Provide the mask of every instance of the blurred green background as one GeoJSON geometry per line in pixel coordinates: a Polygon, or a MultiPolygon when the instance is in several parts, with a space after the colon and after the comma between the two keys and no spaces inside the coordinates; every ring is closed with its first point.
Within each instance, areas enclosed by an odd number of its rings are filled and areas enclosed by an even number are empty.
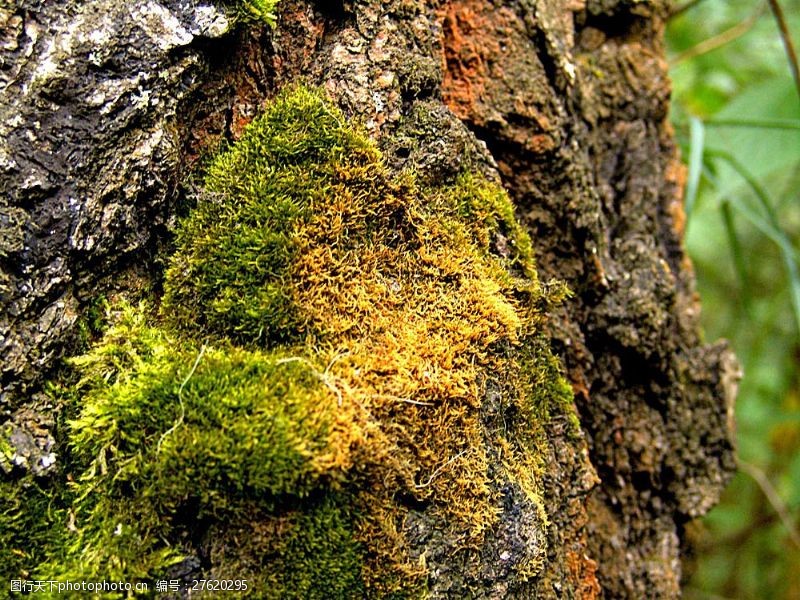
{"type": "MultiPolygon", "coordinates": [[[[687,567],[686,599],[800,599],[800,335],[800,95],[770,3],[751,0],[702,0],[690,3],[670,19],[667,35],[673,90],[672,119],[689,175],[685,201],[688,218],[686,246],[696,268],[706,339],[728,338],[741,361],[744,372],[736,408],[739,470],[717,508],[687,531],[697,554],[687,567]]],[[[800,0],[779,0],[792,40],[800,42],[800,0]]]]}

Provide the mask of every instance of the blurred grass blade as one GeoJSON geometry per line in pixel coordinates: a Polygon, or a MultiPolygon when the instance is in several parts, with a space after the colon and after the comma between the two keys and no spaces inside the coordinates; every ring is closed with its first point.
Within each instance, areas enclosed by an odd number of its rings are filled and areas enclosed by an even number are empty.
{"type": "MultiPolygon", "coordinates": [[[[781,250],[788,277],[793,310],[797,327],[797,334],[800,335],[800,267],[798,269],[797,252],[793,246],[789,237],[781,227],[772,201],[764,188],[733,155],[727,152],[716,150],[709,150],[708,155],[722,159],[730,165],[744,180],[754,193],[766,218],[766,228],[758,228],[773,241],[781,250]]],[[[732,196],[732,204],[749,219],[752,211],[742,210],[744,203],[732,196]]],[[[759,226],[754,219],[752,224],[759,226]]]]}
{"type": "Polygon", "coordinates": [[[736,274],[738,279],[739,288],[741,295],[743,309],[749,317],[752,313],[752,306],[750,288],[747,284],[748,279],[747,275],[747,271],[740,241],[736,232],[731,205],[728,200],[723,200],[720,207],[736,274]]]}
{"type": "Polygon", "coordinates": [[[704,121],[705,127],[741,127],[767,129],[792,130],[800,130],[800,120],[792,119],[712,119],[704,121]]]}
{"type": "Polygon", "coordinates": [[[698,118],[693,116],[689,118],[690,128],[690,149],[688,178],[685,195],[684,206],[687,222],[690,220],[697,196],[701,174],[703,169],[703,160],[705,141],[705,128],[702,121],[698,118]]]}
{"type": "MultiPolygon", "coordinates": [[[[783,250],[783,243],[780,232],[776,231],[772,225],[768,223],[765,219],[756,213],[748,206],[735,196],[731,196],[728,200],[738,212],[743,216],[764,235],[774,242],[783,250]]],[[[797,254],[794,250],[790,248],[793,254],[797,254]]]]}
{"type": "MultiPolygon", "coordinates": [[[[783,248],[783,234],[779,231],[762,216],[757,213],[737,196],[733,193],[730,197],[726,197],[725,201],[729,202],[735,208],[737,213],[741,214],[753,226],[769,239],[783,248]]],[[[704,165],[703,174],[704,178],[717,188],[718,180],[715,174],[711,172],[707,165],[704,165]]],[[[800,252],[789,245],[788,250],[793,256],[795,261],[800,261],[800,252]]]]}
{"type": "Polygon", "coordinates": [[[800,95],[800,67],[787,22],[782,9],[778,0],[768,0],[769,5],[772,12],[782,40],[784,45],[791,72],[797,89],[798,95],[800,95]]]}
{"type": "Polygon", "coordinates": [[[738,458],[737,462],[739,469],[753,479],[758,485],[780,519],[790,538],[799,549],[800,547],[800,534],[794,525],[794,521],[788,508],[764,472],[756,466],[738,458]]]}
{"type": "Polygon", "coordinates": [[[702,41],[693,47],[681,53],[670,61],[670,68],[674,67],[682,62],[691,60],[708,53],[728,44],[741,37],[750,31],[756,23],[764,10],[764,5],[759,5],[757,9],[749,16],[737,24],[712,37],[702,41]]]}

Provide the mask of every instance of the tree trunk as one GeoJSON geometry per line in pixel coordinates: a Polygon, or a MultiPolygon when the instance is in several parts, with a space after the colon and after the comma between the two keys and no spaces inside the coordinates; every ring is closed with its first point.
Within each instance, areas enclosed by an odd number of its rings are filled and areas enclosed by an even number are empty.
{"type": "MultiPolygon", "coordinates": [[[[319,87],[378,143],[390,171],[413,170],[424,185],[436,185],[469,168],[504,185],[532,239],[540,280],[564,280],[573,294],[549,315],[547,334],[573,391],[582,434],[570,435],[567,419],[548,422],[545,468],[539,483],[547,519],[531,518],[529,505],[504,497],[498,522],[464,559],[450,530],[420,506],[407,511],[445,539],[411,535],[411,517],[400,529],[410,556],[425,566],[425,594],[434,598],[672,598],[680,596],[683,527],[713,506],[733,470],[732,417],[738,366],[724,344],[703,344],[691,266],[682,248],[684,176],[667,118],[670,91],[662,37],[668,6],[660,0],[509,0],[279,1],[274,25],[232,19],[229,8],[184,0],[151,0],[147,2],[18,0],[0,10],[2,41],[0,124],[0,350],[5,449],[0,461],[15,489],[59,479],[60,457],[66,452],[57,425],[61,409],[42,388],[62,357],[74,352],[79,324],[101,294],[159,295],[163,252],[171,245],[170,227],[195,192],[190,177],[223,140],[235,140],[277,91],[299,82],[319,87]],[[533,555],[539,567],[525,576],[502,564],[514,564],[515,555],[533,555]]],[[[199,541],[194,579],[215,570],[209,541],[199,541]]]]}

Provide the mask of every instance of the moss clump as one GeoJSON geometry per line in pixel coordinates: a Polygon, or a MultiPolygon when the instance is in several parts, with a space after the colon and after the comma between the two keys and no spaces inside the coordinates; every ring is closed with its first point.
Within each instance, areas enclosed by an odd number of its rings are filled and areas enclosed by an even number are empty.
{"type": "MultiPolygon", "coordinates": [[[[101,575],[140,578],[154,577],[182,556],[177,549],[164,546],[163,540],[176,540],[175,519],[186,519],[188,510],[195,519],[222,519],[254,500],[267,507],[286,495],[302,498],[319,486],[323,471],[316,463],[325,462],[333,403],[306,361],[227,346],[205,347],[170,338],[164,330],[147,324],[145,310],[123,305],[102,340],[87,354],[72,361],[84,377],[77,386],[82,406],[81,415],[70,423],[73,466],[83,468],[73,487],[73,503],[70,510],[75,530],[66,552],[46,568],[47,576],[94,577],[101,575]]],[[[333,485],[334,472],[326,471],[327,485],[333,485]]]]}
{"type": "MultiPolygon", "coordinates": [[[[564,411],[570,395],[540,330],[550,298],[538,282],[529,238],[516,221],[507,195],[495,184],[466,173],[448,185],[424,186],[411,175],[391,173],[372,141],[317,92],[296,86],[281,94],[235,145],[215,158],[207,171],[206,193],[180,227],[159,316],[122,306],[109,330],[88,354],[72,361],[79,374],[80,415],[69,424],[76,476],[68,504],[73,526],[67,543],[41,572],[154,578],[196,544],[212,547],[212,572],[228,578],[247,571],[260,586],[253,596],[300,598],[404,597],[424,595],[427,568],[404,528],[410,506],[420,506],[459,542],[452,552],[474,552],[497,524],[504,482],[512,482],[539,506],[541,446],[551,410],[564,411]],[[485,407],[490,389],[502,390],[503,427],[487,427],[485,407]],[[213,532],[212,541],[198,541],[197,523],[186,523],[187,513],[213,532]]],[[[519,564],[520,577],[534,570],[535,556],[519,564]]]]}
{"type": "Polygon", "coordinates": [[[212,513],[225,509],[229,499],[242,495],[306,495],[316,484],[317,475],[312,461],[326,450],[331,401],[306,363],[270,354],[225,346],[200,348],[170,339],[162,330],[145,325],[142,312],[126,307],[120,321],[107,332],[101,344],[75,362],[85,372],[83,400],[85,406],[79,418],[72,422],[72,441],[82,456],[93,461],[96,471],[113,470],[115,483],[123,487],[136,478],[150,483],[146,498],[161,511],[173,510],[197,493],[203,510],[212,513]],[[197,480],[205,483],[198,489],[197,480]]]}
{"type": "MultiPolygon", "coordinates": [[[[332,112],[321,97],[301,88],[275,105],[251,127],[232,149],[223,153],[210,165],[205,183],[209,195],[179,229],[177,240],[178,251],[167,274],[163,313],[170,323],[184,331],[205,334],[210,333],[240,341],[268,345],[297,338],[308,324],[298,312],[289,271],[300,250],[300,242],[295,235],[298,225],[309,220],[314,208],[332,199],[335,185],[341,191],[345,190],[339,171],[345,164],[365,169],[377,160],[377,151],[364,135],[346,126],[342,115],[332,112]]],[[[367,187],[360,194],[375,192],[367,187]]],[[[348,201],[346,194],[337,201],[348,201]]]]}
{"type": "Polygon", "coordinates": [[[267,566],[266,589],[274,590],[274,598],[298,597],[313,600],[349,600],[356,597],[366,597],[362,576],[363,562],[361,545],[355,541],[350,517],[342,507],[336,505],[334,499],[326,498],[321,506],[293,515],[289,519],[287,533],[276,537],[279,543],[274,561],[267,566]]]}
{"type": "Polygon", "coordinates": [[[22,580],[31,578],[33,569],[47,558],[48,549],[62,543],[66,530],[56,495],[53,490],[41,485],[32,478],[28,477],[19,480],[0,480],[0,497],[2,501],[0,508],[0,547],[2,551],[0,565],[0,576],[6,584],[13,579],[22,580]]]}
{"type": "Polygon", "coordinates": [[[106,327],[105,317],[108,304],[108,300],[103,296],[99,296],[86,306],[76,324],[77,334],[77,347],[78,351],[85,351],[89,349],[91,342],[99,337],[106,327]]]}
{"type": "Polygon", "coordinates": [[[246,22],[264,23],[271,27],[275,25],[275,8],[280,0],[222,0],[224,4],[232,8],[236,18],[246,22]]]}
{"type": "Polygon", "coordinates": [[[364,548],[354,537],[351,498],[341,493],[328,493],[310,498],[280,513],[252,515],[220,530],[220,535],[214,535],[215,544],[211,547],[211,557],[216,566],[211,577],[230,577],[232,573],[249,580],[256,597],[280,599],[299,598],[310,600],[345,600],[368,597],[362,578],[364,548]],[[232,538],[239,540],[239,544],[234,546],[222,540],[232,538]]]}
{"type": "Polygon", "coordinates": [[[538,283],[531,240],[517,220],[513,208],[505,191],[498,186],[490,184],[478,177],[463,174],[452,188],[445,188],[445,205],[453,205],[459,220],[467,229],[471,238],[485,257],[492,257],[500,261],[509,273],[507,281],[511,286],[513,274],[520,274],[529,279],[534,292],[538,283]]]}

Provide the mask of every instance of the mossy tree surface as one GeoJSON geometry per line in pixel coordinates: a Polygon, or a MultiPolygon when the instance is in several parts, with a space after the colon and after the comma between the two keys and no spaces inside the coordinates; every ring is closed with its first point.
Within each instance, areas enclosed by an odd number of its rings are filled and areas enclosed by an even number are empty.
{"type": "Polygon", "coordinates": [[[246,22],[264,23],[270,27],[274,25],[276,16],[275,11],[280,0],[223,0],[223,4],[229,6],[236,18],[246,22]]]}
{"type": "MultiPolygon", "coordinates": [[[[296,86],[282,93],[236,144],[216,157],[207,172],[205,193],[179,230],[159,315],[121,304],[111,309],[111,327],[89,353],[71,361],[81,380],[67,390],[80,414],[68,424],[74,479],[61,511],[64,543],[43,550],[47,557],[37,575],[155,579],[202,545],[208,557],[207,571],[218,578],[248,578],[258,597],[336,598],[425,596],[425,555],[432,543],[413,538],[409,515],[433,519],[451,533],[448,550],[466,565],[498,523],[504,496],[512,487],[538,513],[536,528],[546,528],[540,479],[545,431],[552,414],[572,415],[571,394],[541,332],[546,310],[564,291],[545,293],[537,279],[530,240],[517,223],[504,190],[472,173],[434,188],[419,185],[412,173],[391,173],[373,142],[318,92],[296,86]]],[[[521,580],[537,574],[545,554],[534,547],[510,566],[521,580]]]]}

